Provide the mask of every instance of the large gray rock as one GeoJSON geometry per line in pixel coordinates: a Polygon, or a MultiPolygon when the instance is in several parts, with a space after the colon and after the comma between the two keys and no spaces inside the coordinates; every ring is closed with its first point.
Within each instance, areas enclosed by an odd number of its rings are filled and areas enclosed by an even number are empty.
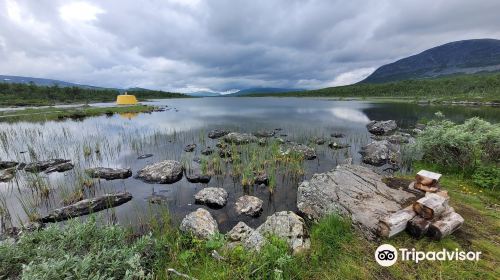
{"type": "Polygon", "coordinates": [[[265,237],[259,232],[253,229],[243,222],[240,222],[227,233],[226,236],[229,242],[228,246],[231,248],[240,245],[249,250],[254,250],[259,251],[266,242],[265,237]]]}
{"type": "Polygon", "coordinates": [[[300,216],[290,211],[284,211],[280,212],[277,212],[267,218],[267,220],[255,230],[264,236],[269,235],[273,235],[285,239],[292,250],[296,253],[310,248],[310,242],[304,221],[300,216]]]}
{"type": "Polygon", "coordinates": [[[291,153],[297,153],[303,155],[304,159],[309,160],[315,159],[317,157],[316,153],[314,149],[310,147],[305,145],[292,142],[290,142],[280,146],[280,149],[281,153],[285,155],[291,153]]]}
{"type": "Polygon", "coordinates": [[[255,142],[259,141],[257,137],[251,134],[245,133],[241,133],[233,132],[224,136],[224,141],[228,143],[233,143],[238,145],[241,144],[246,144],[255,142]]]}
{"type": "Polygon", "coordinates": [[[252,217],[256,217],[260,215],[262,211],[262,209],[263,201],[260,199],[254,196],[245,195],[239,198],[238,198],[236,202],[235,203],[235,208],[237,213],[240,214],[244,214],[252,217]]]}
{"type": "Polygon", "coordinates": [[[395,121],[393,120],[388,120],[386,121],[371,121],[371,122],[367,124],[367,128],[370,133],[377,135],[382,135],[387,134],[397,129],[397,125],[395,121]]]}
{"type": "Polygon", "coordinates": [[[70,162],[70,160],[60,159],[49,159],[51,160],[33,162],[26,165],[24,169],[25,171],[30,172],[41,172],[45,171],[50,168],[61,164],[70,162]]]}
{"type": "Polygon", "coordinates": [[[388,136],[373,136],[372,139],[379,141],[386,140],[393,144],[402,144],[415,143],[415,140],[410,134],[401,132],[397,132],[393,134],[388,136]]]}
{"type": "Polygon", "coordinates": [[[217,208],[222,208],[227,202],[228,194],[226,190],[222,188],[220,188],[209,187],[201,190],[197,193],[194,195],[196,203],[201,204],[208,205],[206,206],[217,208]]]}
{"type": "Polygon", "coordinates": [[[130,168],[114,168],[98,167],[94,167],[96,168],[92,168],[86,169],[86,172],[89,176],[93,178],[97,178],[109,180],[120,179],[124,179],[128,178],[132,176],[132,172],[130,168]]]}
{"type": "Polygon", "coordinates": [[[208,239],[215,234],[219,233],[217,222],[208,211],[202,208],[198,208],[197,210],[188,214],[182,221],[180,226],[180,230],[186,233],[190,233],[199,238],[204,239],[208,239]]]}
{"type": "Polygon", "coordinates": [[[230,131],[217,129],[214,129],[208,133],[208,137],[212,139],[216,139],[224,136],[230,133],[230,131]]]}
{"type": "Polygon", "coordinates": [[[0,161],[0,170],[12,168],[17,166],[18,164],[18,162],[10,161],[0,161]]]}
{"type": "Polygon", "coordinates": [[[176,182],[182,179],[183,173],[183,168],[181,164],[177,161],[169,160],[159,162],[148,165],[136,173],[138,178],[146,182],[154,183],[167,184],[171,184],[176,182]]]}
{"type": "Polygon", "coordinates": [[[65,220],[76,217],[85,215],[103,210],[109,208],[118,206],[124,204],[132,199],[132,195],[127,192],[119,192],[121,193],[105,194],[95,198],[89,199],[85,199],[73,204],[54,210],[47,215],[41,218],[40,221],[44,223],[51,222],[56,222],[65,220]]]}
{"type": "Polygon", "coordinates": [[[381,166],[385,164],[392,164],[397,165],[400,160],[400,146],[393,144],[387,140],[383,140],[381,141],[374,141],[361,148],[363,149],[359,152],[362,156],[362,161],[365,163],[376,166],[381,166]]]}
{"type": "Polygon", "coordinates": [[[7,182],[13,179],[15,175],[16,169],[17,168],[10,168],[8,169],[0,170],[0,182],[7,182]]]}
{"type": "Polygon", "coordinates": [[[379,219],[390,213],[400,210],[402,206],[415,199],[415,195],[403,190],[390,188],[382,182],[382,177],[367,167],[346,164],[337,166],[337,168],[325,173],[315,174],[309,181],[305,181],[300,184],[297,194],[297,206],[300,212],[304,214],[307,218],[314,220],[318,220],[327,215],[334,213],[339,213],[351,218],[355,226],[359,228],[364,235],[369,239],[375,238],[379,219]]]}

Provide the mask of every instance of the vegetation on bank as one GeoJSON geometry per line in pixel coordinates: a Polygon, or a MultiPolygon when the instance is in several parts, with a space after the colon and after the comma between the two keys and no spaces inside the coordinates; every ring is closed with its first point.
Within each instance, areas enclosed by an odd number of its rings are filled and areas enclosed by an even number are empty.
{"type": "Polygon", "coordinates": [[[376,84],[358,84],[326,88],[317,90],[285,93],[275,93],[253,94],[246,96],[265,96],[288,97],[330,97],[345,98],[349,97],[370,98],[378,97],[397,98],[403,98],[412,101],[425,100],[437,102],[444,101],[462,101],[493,102],[500,103],[500,73],[493,74],[459,75],[433,79],[413,80],[407,80],[395,82],[376,84]]]}
{"type": "MultiPolygon", "coordinates": [[[[61,104],[90,103],[93,102],[112,102],[116,101],[116,96],[121,94],[118,90],[112,89],[103,89],[95,88],[95,89],[75,87],[60,87],[56,85],[52,86],[38,86],[34,84],[22,84],[0,83],[0,106],[43,106],[61,104]]],[[[190,96],[178,93],[140,89],[134,89],[127,92],[136,96],[139,100],[173,98],[186,98],[190,96]]]]}
{"type": "MultiPolygon", "coordinates": [[[[122,225],[102,225],[103,221],[94,219],[75,219],[63,225],[53,225],[44,230],[23,235],[18,243],[6,241],[0,244],[0,278],[47,279],[171,279],[176,277],[166,271],[170,268],[198,279],[437,279],[498,279],[500,275],[498,264],[500,257],[499,242],[500,220],[498,188],[493,188],[489,182],[486,187],[476,181],[477,171],[484,166],[492,167],[497,159],[485,154],[499,150],[498,126],[474,118],[463,124],[454,124],[440,118],[427,123],[427,128],[417,139],[418,152],[435,151],[414,162],[414,170],[427,169],[444,173],[440,185],[449,192],[451,204],[465,219],[465,223],[461,229],[440,241],[433,241],[427,238],[417,240],[404,233],[389,240],[371,242],[362,237],[351,225],[350,221],[335,215],[327,217],[318,223],[308,225],[311,238],[311,250],[298,255],[292,255],[285,242],[272,236],[268,236],[269,243],[258,254],[239,247],[226,250],[224,237],[218,234],[208,241],[203,241],[181,233],[171,221],[166,211],[159,216],[152,216],[147,224],[146,234],[138,237],[137,231],[122,225]],[[380,243],[389,243],[396,247],[428,251],[451,250],[482,251],[480,261],[424,261],[417,263],[400,261],[388,268],[381,267],[374,261],[374,251],[380,243]],[[462,149],[459,155],[475,159],[464,161],[453,156],[457,149],[462,149]],[[213,258],[213,250],[217,251],[223,258],[213,258]],[[463,166],[473,167],[470,172],[463,172],[463,166]],[[439,161],[444,157],[450,160],[444,162],[439,161]],[[462,140],[469,144],[464,148],[462,140]]],[[[249,151],[242,154],[242,158],[258,156],[249,151]]],[[[401,175],[402,179],[413,179],[413,175],[401,175]]],[[[211,157],[204,164],[210,171],[211,157]]]]}
{"type": "Polygon", "coordinates": [[[46,108],[32,108],[20,110],[4,111],[0,111],[0,122],[30,121],[35,122],[40,122],[53,120],[76,119],[81,119],[93,116],[106,115],[110,116],[114,114],[143,113],[151,112],[156,109],[154,106],[144,105],[134,105],[132,106],[102,107],[82,106],[79,107],[65,108],[50,107],[46,108]]]}

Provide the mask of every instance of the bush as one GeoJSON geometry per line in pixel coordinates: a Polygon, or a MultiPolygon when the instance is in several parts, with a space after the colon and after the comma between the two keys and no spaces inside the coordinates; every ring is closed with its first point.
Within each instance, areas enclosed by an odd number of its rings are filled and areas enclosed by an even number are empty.
{"type": "Polygon", "coordinates": [[[154,244],[153,239],[148,236],[144,236],[132,242],[127,241],[127,234],[124,228],[117,226],[98,226],[94,217],[85,222],[77,220],[71,221],[61,229],[57,224],[41,231],[24,234],[18,242],[13,244],[7,243],[0,245],[0,279],[8,278],[37,279],[150,279],[151,265],[151,254],[154,244]]]}
{"type": "Polygon", "coordinates": [[[447,169],[458,169],[468,175],[473,174],[476,168],[481,165],[498,165],[500,158],[500,125],[487,122],[478,118],[472,118],[467,120],[462,124],[456,124],[447,120],[437,120],[429,122],[428,127],[417,138],[417,146],[422,156],[422,160],[429,163],[437,164],[447,169]]]}
{"type": "Polygon", "coordinates": [[[481,166],[476,169],[476,170],[472,177],[474,183],[480,187],[494,189],[499,187],[500,185],[500,169],[496,166],[481,166]]]}

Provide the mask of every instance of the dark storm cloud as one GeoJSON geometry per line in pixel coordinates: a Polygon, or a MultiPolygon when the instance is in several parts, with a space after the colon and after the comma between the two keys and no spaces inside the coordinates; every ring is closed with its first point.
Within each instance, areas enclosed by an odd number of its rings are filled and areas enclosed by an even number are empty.
{"type": "Polygon", "coordinates": [[[370,1],[286,0],[264,1],[207,0],[133,1],[116,0],[104,1],[91,0],[71,1],[28,1],[0,0],[0,73],[53,78],[96,85],[118,87],[137,86],[177,91],[224,90],[256,86],[313,88],[356,82],[382,64],[451,41],[481,37],[500,38],[500,18],[496,15],[500,7],[500,2],[495,0],[370,1]]]}

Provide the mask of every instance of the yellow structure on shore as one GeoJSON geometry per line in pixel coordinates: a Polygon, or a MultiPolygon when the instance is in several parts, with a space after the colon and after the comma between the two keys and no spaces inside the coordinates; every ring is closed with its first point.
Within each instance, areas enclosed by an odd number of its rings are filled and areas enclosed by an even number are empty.
{"type": "Polygon", "coordinates": [[[117,105],[136,105],[138,102],[135,96],[133,95],[128,95],[126,91],[123,95],[118,95],[117,98],[117,102],[116,100],[117,105]]]}

